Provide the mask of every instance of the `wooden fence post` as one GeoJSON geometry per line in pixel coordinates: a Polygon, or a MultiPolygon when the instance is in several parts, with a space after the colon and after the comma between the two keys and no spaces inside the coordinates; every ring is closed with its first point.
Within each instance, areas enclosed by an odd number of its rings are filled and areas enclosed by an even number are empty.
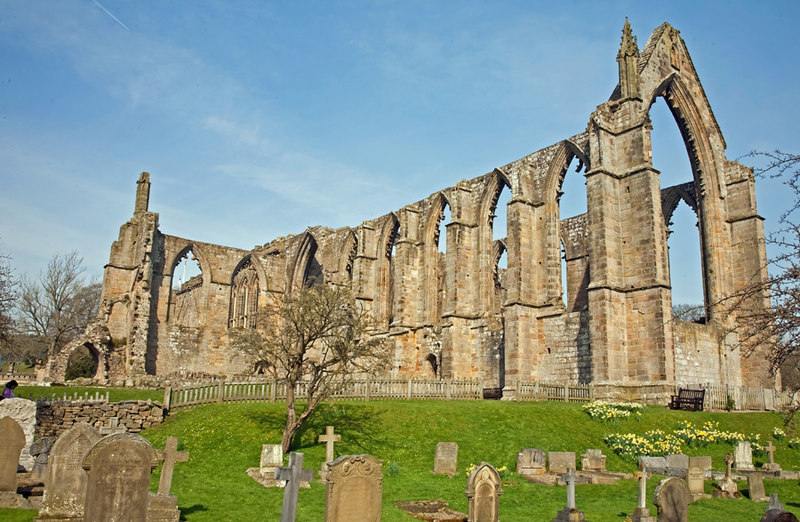
{"type": "Polygon", "coordinates": [[[411,400],[412,396],[412,378],[409,378],[407,381],[407,400],[411,400]]]}
{"type": "MultiPolygon", "coordinates": [[[[169,411],[171,403],[171,394],[172,390],[170,386],[166,386],[165,391],[163,405],[166,410],[169,411]]],[[[106,397],[106,402],[108,402],[108,391],[106,397]]]]}
{"type": "Polygon", "coordinates": [[[220,380],[217,387],[217,403],[221,403],[224,402],[224,381],[220,380]]]}

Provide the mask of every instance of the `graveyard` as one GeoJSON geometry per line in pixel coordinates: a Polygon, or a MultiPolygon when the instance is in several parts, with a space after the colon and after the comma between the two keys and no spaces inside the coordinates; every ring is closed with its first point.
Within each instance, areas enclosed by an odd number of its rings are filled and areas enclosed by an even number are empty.
{"type": "MultiPolygon", "coordinates": [[[[638,458],[616,452],[605,442],[609,435],[644,434],[655,429],[667,434],[684,433],[693,425],[695,438],[675,449],[690,461],[709,456],[713,472],[723,472],[732,465],[734,473],[748,465],[757,470],[769,469],[769,461],[784,471],[800,470],[800,450],[780,415],[773,412],[747,413],[671,411],[662,406],[647,406],[634,415],[609,420],[590,415],[581,403],[474,401],[329,401],[301,430],[291,450],[303,454],[302,468],[314,479],[299,485],[295,517],[299,521],[326,521],[326,485],[317,480],[324,461],[349,455],[367,455],[362,462],[382,461],[379,470],[373,465],[370,472],[380,474],[379,507],[381,521],[414,521],[397,503],[443,500],[453,511],[468,514],[468,471],[490,481],[492,469],[480,466],[485,461],[499,471],[501,495],[495,499],[500,521],[554,520],[568,504],[568,488],[563,485],[535,483],[516,473],[518,453],[525,448],[540,448],[552,467],[560,458],[577,470],[577,482],[572,491],[575,507],[591,521],[618,521],[634,514],[639,498],[638,458]],[[770,453],[755,450],[745,463],[732,444],[713,440],[702,430],[713,424],[720,434],[742,433],[755,447],[769,448],[770,453]],[[587,458],[601,455],[603,466],[615,480],[586,484],[587,458]],[[448,447],[450,472],[433,473],[440,464],[436,445],[448,447]],[[726,465],[726,455],[736,453],[738,461],[726,465]]],[[[153,447],[142,454],[144,460],[172,453],[170,493],[176,496],[181,520],[280,520],[285,489],[264,486],[248,475],[248,469],[259,467],[263,445],[279,443],[284,419],[283,404],[256,403],[204,405],[171,413],[163,423],[136,434],[111,435],[108,439],[142,436],[153,447]]],[[[725,481],[706,478],[700,485],[704,494],[688,505],[688,520],[759,520],[767,508],[766,498],[775,493],[788,511],[800,512],[800,491],[797,478],[771,478],[765,471],[761,499],[752,499],[748,480],[733,480],[737,492],[730,498],[715,498],[715,484],[725,481]]],[[[655,466],[658,459],[647,460],[652,474],[647,481],[645,506],[654,517],[658,509],[653,502],[660,482],[669,476],[655,466]]],[[[37,511],[2,509],[0,520],[28,521],[36,519],[37,511]]],[[[163,464],[153,459],[155,468],[149,480],[151,493],[163,491],[163,464]]],[[[289,455],[283,456],[282,466],[289,466],[289,455]]],[[[370,503],[366,497],[356,501],[370,503]]]]}

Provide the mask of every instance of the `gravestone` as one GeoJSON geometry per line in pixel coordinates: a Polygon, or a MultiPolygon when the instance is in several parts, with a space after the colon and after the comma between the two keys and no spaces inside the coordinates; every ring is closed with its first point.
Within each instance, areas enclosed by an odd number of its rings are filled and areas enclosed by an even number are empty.
{"type": "Polygon", "coordinates": [[[34,441],[29,448],[29,452],[34,459],[34,463],[31,472],[31,481],[43,481],[46,477],[49,454],[56,439],[54,436],[46,436],[34,441]]]}
{"type": "Polygon", "coordinates": [[[246,471],[248,475],[265,487],[284,487],[286,482],[275,479],[275,473],[278,468],[283,466],[283,452],[281,444],[263,444],[260,460],[260,467],[256,468],[250,468],[246,471]]]}
{"type": "Polygon", "coordinates": [[[667,473],[667,462],[665,457],[641,456],[638,461],[639,468],[645,467],[651,472],[655,474],[666,475],[667,473]]]}
{"type": "Polygon", "coordinates": [[[436,449],[433,474],[447,474],[454,477],[458,472],[457,468],[458,448],[458,444],[453,442],[440,442],[436,444],[436,449]]]}
{"type": "Polygon", "coordinates": [[[587,449],[586,453],[581,455],[582,467],[582,471],[599,472],[606,473],[606,456],[603,455],[601,450],[597,449],[587,449]]]}
{"type": "Polygon", "coordinates": [[[526,448],[517,453],[517,473],[521,475],[538,475],[546,473],[546,457],[545,452],[541,449],[536,449],[526,448]]]}
{"type": "Polygon", "coordinates": [[[552,519],[552,522],[559,522],[563,521],[576,522],[580,522],[585,520],[585,514],[576,508],[575,495],[575,488],[577,477],[574,469],[570,469],[562,476],[567,488],[567,504],[565,508],[559,511],[556,518],[552,519]]]}
{"type": "Polygon", "coordinates": [[[325,522],[348,522],[352,521],[367,522],[379,522],[381,518],[382,494],[382,462],[368,455],[341,456],[328,465],[328,480],[326,488],[325,522]]]}
{"type": "Polygon", "coordinates": [[[774,458],[774,454],[776,449],[770,440],[764,448],[767,454],[768,458],[768,462],[763,465],[762,468],[764,471],[773,472],[777,472],[781,471],[781,466],[775,462],[774,458]]]}
{"type": "Polygon", "coordinates": [[[475,522],[499,522],[499,497],[503,492],[501,486],[501,477],[495,468],[486,462],[482,462],[469,473],[465,494],[468,499],[469,511],[469,520],[475,522]]]}
{"type": "Polygon", "coordinates": [[[150,493],[148,511],[148,522],[179,522],[180,512],[177,506],[177,497],[170,494],[172,480],[175,463],[188,461],[188,452],[177,450],[179,440],[175,437],[171,436],[166,438],[164,450],[156,450],[157,458],[163,462],[157,495],[150,493]]]}
{"type": "Polygon", "coordinates": [[[667,474],[673,476],[677,476],[682,478],[686,478],[687,472],[689,465],[689,457],[684,454],[670,454],[665,457],[667,466],[667,474]]]}
{"type": "Polygon", "coordinates": [[[731,470],[734,458],[731,454],[727,454],[725,458],[726,466],[726,472],[724,476],[716,482],[717,489],[714,491],[713,496],[717,498],[738,498],[741,496],[738,492],[738,487],[736,483],[732,478],[732,474],[731,470]]]}
{"type": "Polygon", "coordinates": [[[763,475],[759,472],[756,472],[748,474],[748,486],[749,496],[752,501],[759,502],[765,502],[769,500],[766,496],[763,479],[763,475]]]}
{"type": "Polygon", "coordinates": [[[637,506],[630,518],[631,522],[656,522],[656,517],[652,516],[648,507],[647,506],[647,489],[646,482],[649,477],[646,467],[643,466],[640,471],[635,473],[634,476],[639,479],[638,501],[637,506]]]}
{"type": "Polygon", "coordinates": [[[705,471],[706,459],[702,458],[690,457],[688,460],[688,467],[686,473],[686,478],[688,486],[692,494],[694,501],[704,496],[705,480],[705,471]]]}
{"type": "Polygon", "coordinates": [[[121,520],[146,520],[148,512],[150,476],[152,471],[158,464],[157,454],[148,441],[139,435],[124,433],[107,436],[99,440],[89,451],[83,462],[83,466],[88,475],[84,510],[85,522],[101,522],[121,520]]]}
{"type": "Polygon", "coordinates": [[[692,499],[692,495],[687,484],[683,479],[676,477],[669,477],[660,482],[655,491],[654,503],[658,509],[657,521],[661,522],[688,522],[688,506],[692,499]]]}
{"type": "Polygon", "coordinates": [[[23,431],[25,438],[25,443],[19,458],[19,464],[27,471],[31,471],[34,464],[34,458],[30,453],[29,448],[33,444],[34,440],[36,425],[36,402],[22,398],[12,398],[0,401],[0,418],[7,416],[16,421],[23,431]]]}
{"type": "Polygon", "coordinates": [[[59,436],[50,451],[43,502],[37,520],[62,519],[82,519],[83,515],[87,485],[87,476],[83,468],[83,462],[90,449],[103,437],[87,423],[81,422],[70,428],[59,436]]]}
{"type": "Polygon", "coordinates": [[[319,472],[320,480],[323,481],[327,480],[327,463],[334,461],[334,443],[341,441],[341,436],[334,433],[334,426],[327,426],[325,435],[319,435],[318,442],[326,442],[326,459],[322,464],[319,472]]]}
{"type": "Polygon", "coordinates": [[[576,456],[575,452],[548,452],[548,468],[550,473],[559,474],[563,474],[570,470],[576,470],[576,456]]]}
{"type": "Polygon", "coordinates": [[[109,426],[99,427],[99,433],[104,436],[109,435],[118,434],[127,432],[127,428],[124,424],[120,426],[118,417],[109,417],[109,426]]]}
{"type": "Polygon", "coordinates": [[[784,506],[779,502],[777,494],[770,494],[770,500],[765,513],[760,520],[760,522],[795,522],[799,519],[793,514],[784,510],[784,506]]]}
{"type": "Polygon", "coordinates": [[[750,441],[739,441],[735,447],[734,456],[734,469],[737,471],[755,471],[752,459],[752,449],[750,441]]]}
{"type": "Polygon", "coordinates": [[[288,467],[280,467],[276,469],[275,478],[286,482],[282,507],[281,522],[294,522],[296,514],[298,495],[301,482],[310,482],[313,478],[313,471],[309,469],[302,469],[304,454],[291,452],[289,458],[289,463],[288,467]]]}
{"type": "Polygon", "coordinates": [[[0,455],[0,507],[13,508],[17,507],[20,498],[17,494],[17,473],[22,449],[26,446],[25,433],[17,421],[7,416],[0,419],[0,455]]]}

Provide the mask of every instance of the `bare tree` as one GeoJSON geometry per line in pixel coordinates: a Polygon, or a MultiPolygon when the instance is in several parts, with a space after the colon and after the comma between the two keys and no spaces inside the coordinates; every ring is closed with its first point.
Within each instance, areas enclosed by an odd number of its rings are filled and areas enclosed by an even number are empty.
{"type": "Polygon", "coordinates": [[[5,349],[9,343],[13,333],[13,321],[12,312],[16,298],[16,282],[13,276],[13,272],[9,264],[9,256],[5,254],[0,254],[0,345],[5,349]]]}
{"type": "Polygon", "coordinates": [[[236,328],[231,331],[231,346],[234,352],[244,354],[254,366],[259,365],[278,380],[285,382],[287,387],[286,422],[281,442],[284,452],[289,451],[294,435],[320,404],[335,391],[337,387],[356,375],[366,375],[383,370],[388,363],[388,353],[385,338],[370,335],[374,324],[347,288],[321,284],[303,289],[291,296],[285,296],[265,305],[258,318],[259,329],[236,328]],[[306,403],[305,408],[298,412],[296,392],[299,386],[303,386],[306,403]]]}
{"type": "Polygon", "coordinates": [[[99,303],[100,283],[85,281],[82,260],[76,251],[66,254],[53,256],[44,272],[35,280],[25,277],[20,280],[20,288],[17,305],[21,318],[21,326],[26,334],[37,337],[47,346],[47,355],[50,359],[67,343],[82,333],[88,324],[97,314],[99,303]]]}

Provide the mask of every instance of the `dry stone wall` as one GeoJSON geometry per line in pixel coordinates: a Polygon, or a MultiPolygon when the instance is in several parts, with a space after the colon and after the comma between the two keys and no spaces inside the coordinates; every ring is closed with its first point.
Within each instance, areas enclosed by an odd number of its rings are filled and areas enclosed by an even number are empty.
{"type": "MultiPolygon", "coordinates": [[[[392,376],[480,379],[486,388],[505,387],[505,398],[514,398],[509,383],[519,380],[589,382],[604,390],[627,385],[630,389],[667,390],[676,383],[695,381],[773,386],[763,348],[744,359],[736,349],[737,312],[724,307],[724,298],[751,281],[766,278],[763,223],[756,210],[753,170],[725,158],[725,142],[679,32],[666,23],[656,29],[641,50],[626,22],[618,56],[619,82],[611,98],[598,106],[582,132],[471,179],[463,180],[385,215],[339,230],[317,226],[246,251],[162,234],[157,215],[149,210],[150,178],[145,172],[138,181],[134,217],[122,226],[106,267],[98,334],[78,341],[99,355],[98,380],[129,383],[175,380],[194,374],[230,377],[254,372],[252,364],[228,350],[228,329],[235,306],[257,306],[310,284],[348,284],[394,346],[392,376]],[[668,242],[671,213],[681,198],[698,214],[706,311],[705,324],[683,325],[673,321],[668,242]],[[668,104],[686,144],[694,180],[675,187],[662,187],[651,157],[649,108],[658,96],[668,104]],[[560,215],[561,186],[568,168],[576,165],[586,180],[587,213],[577,216],[560,215]],[[173,288],[174,268],[190,252],[202,269],[191,290],[173,288]],[[496,213],[506,212],[507,230],[494,231],[496,213]],[[255,272],[257,296],[240,286],[255,272]],[[511,195],[506,208],[496,208],[503,190],[511,195]],[[236,277],[246,267],[251,275],[236,277]],[[718,363],[698,364],[709,357],[718,363]],[[498,265],[503,254],[508,266],[498,265]]],[[[770,306],[766,294],[754,296],[748,306],[770,306]]],[[[63,378],[62,366],[50,368],[50,379],[63,378]]]]}
{"type": "Polygon", "coordinates": [[[104,402],[74,401],[38,401],[36,407],[36,426],[35,435],[36,439],[46,436],[58,436],[78,423],[85,422],[97,429],[110,427],[112,418],[118,419],[118,426],[125,426],[126,432],[137,433],[163,422],[166,415],[165,409],[158,403],[150,401],[123,401],[112,403],[104,402]]]}

